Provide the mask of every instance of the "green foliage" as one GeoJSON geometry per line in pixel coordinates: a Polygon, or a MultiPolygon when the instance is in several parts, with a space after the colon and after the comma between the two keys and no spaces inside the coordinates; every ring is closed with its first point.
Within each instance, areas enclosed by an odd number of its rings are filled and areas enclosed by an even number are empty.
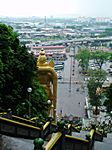
{"type": "Polygon", "coordinates": [[[31,98],[32,102],[32,108],[31,106],[32,110],[32,115],[33,117],[36,116],[40,116],[38,115],[42,114],[42,116],[47,117],[48,113],[47,115],[48,110],[48,106],[47,101],[48,99],[46,95],[45,89],[35,80],[34,82],[33,80],[33,86],[32,84],[33,89],[31,98]],[[44,108],[44,112],[43,110],[44,108]]]}
{"type": "Polygon", "coordinates": [[[86,136],[86,140],[90,140],[91,136],[89,132],[88,134],[84,135],[86,136]]]}
{"type": "Polygon", "coordinates": [[[62,27],[60,26],[55,26],[52,28],[57,29],[62,29],[62,27]]]}
{"type": "Polygon", "coordinates": [[[110,52],[109,60],[112,61],[112,52],[110,52]]]}
{"type": "Polygon", "coordinates": [[[33,90],[32,91],[32,111],[32,116],[36,116],[34,115],[41,111],[42,114],[46,113],[47,108],[46,105],[46,96],[44,90],[40,86],[38,82],[34,81],[34,79],[37,74],[35,76],[36,69],[36,60],[33,54],[29,54],[25,46],[22,47],[19,42],[18,36],[16,32],[13,31],[13,28],[4,24],[0,24],[0,105],[2,109],[6,111],[9,108],[13,109],[12,110],[13,114],[23,115],[24,114],[28,114],[28,109],[29,105],[28,100],[28,95],[27,88],[31,86],[33,90]]]}
{"type": "Polygon", "coordinates": [[[107,75],[106,71],[99,69],[94,70],[90,69],[91,70],[88,70],[87,74],[89,77],[89,79],[93,79],[95,81],[99,83],[99,87],[101,87],[106,79],[106,75],[107,75]]]}
{"type": "Polygon", "coordinates": [[[22,116],[29,117],[28,114],[29,116],[28,112],[29,114],[28,110],[29,112],[29,105],[30,107],[31,114],[29,115],[32,117],[39,117],[37,116],[42,115],[44,118],[48,116],[48,109],[47,98],[45,90],[37,81],[33,81],[32,85],[32,89],[33,89],[31,93],[27,93],[27,95],[26,100],[21,102],[20,100],[20,102],[16,107],[17,113],[16,111],[17,115],[22,116]]]}
{"type": "Polygon", "coordinates": [[[89,64],[89,60],[94,60],[94,62],[97,66],[97,68],[101,69],[103,64],[108,60],[111,60],[112,56],[112,52],[106,52],[101,50],[97,50],[93,52],[91,52],[87,49],[82,49],[79,51],[78,52],[76,56],[76,58],[79,62],[79,64],[84,72],[87,72],[89,64]]]}
{"type": "Polygon", "coordinates": [[[104,32],[99,36],[101,37],[105,37],[112,36],[112,28],[106,28],[104,32]]]}
{"type": "Polygon", "coordinates": [[[103,64],[108,60],[109,60],[109,59],[111,55],[109,52],[106,52],[101,50],[97,50],[93,52],[91,52],[91,60],[92,58],[94,60],[94,64],[95,62],[100,69],[101,69],[103,64]]]}
{"type": "Polygon", "coordinates": [[[104,103],[105,107],[106,105],[107,111],[108,112],[110,113],[112,110],[112,84],[106,89],[105,94],[106,98],[107,98],[104,103]]]}
{"type": "Polygon", "coordinates": [[[88,72],[89,80],[87,85],[88,89],[89,99],[90,97],[90,102],[92,106],[100,106],[101,104],[101,94],[97,94],[96,92],[97,88],[102,88],[102,86],[104,82],[106,79],[106,72],[103,70],[97,69],[99,70],[89,70],[88,72]]]}
{"type": "Polygon", "coordinates": [[[82,50],[78,51],[78,54],[77,52],[76,58],[79,62],[79,64],[84,72],[87,71],[89,65],[90,53],[88,49],[80,49],[82,50]]]}
{"type": "Polygon", "coordinates": [[[90,79],[87,86],[88,88],[88,92],[90,100],[90,104],[93,106],[98,106],[102,103],[101,102],[100,100],[101,96],[96,94],[96,91],[99,86],[99,83],[94,80],[95,79],[90,79]]]}
{"type": "Polygon", "coordinates": [[[112,49],[112,43],[109,43],[109,48],[112,49]]]}

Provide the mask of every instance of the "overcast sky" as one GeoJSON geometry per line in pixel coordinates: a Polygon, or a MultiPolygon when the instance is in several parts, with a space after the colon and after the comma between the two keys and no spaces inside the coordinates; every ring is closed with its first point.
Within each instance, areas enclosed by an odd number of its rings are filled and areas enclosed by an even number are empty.
{"type": "Polygon", "coordinates": [[[26,16],[38,16],[42,17],[46,16],[50,17],[51,16],[57,17],[56,16],[78,16],[83,16],[102,17],[111,17],[112,15],[112,0],[1,0],[0,3],[0,16],[11,16],[15,17],[26,16]]]}

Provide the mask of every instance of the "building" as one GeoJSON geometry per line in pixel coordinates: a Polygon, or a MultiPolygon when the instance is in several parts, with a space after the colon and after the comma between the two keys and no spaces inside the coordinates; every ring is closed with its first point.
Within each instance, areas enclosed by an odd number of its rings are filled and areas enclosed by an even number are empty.
{"type": "Polygon", "coordinates": [[[61,61],[62,59],[62,61],[67,59],[66,52],[66,47],[64,46],[32,46],[31,51],[31,53],[32,51],[37,58],[39,55],[40,49],[44,49],[46,56],[49,61],[49,59],[60,60],[61,61]]]}

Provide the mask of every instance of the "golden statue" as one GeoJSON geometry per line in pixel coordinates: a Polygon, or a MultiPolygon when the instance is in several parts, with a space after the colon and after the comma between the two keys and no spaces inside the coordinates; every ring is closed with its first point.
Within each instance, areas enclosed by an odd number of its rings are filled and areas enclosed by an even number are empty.
{"type": "Polygon", "coordinates": [[[57,91],[57,75],[54,69],[54,62],[51,60],[48,64],[47,59],[43,48],[42,50],[41,48],[38,59],[37,60],[37,64],[39,77],[39,81],[42,86],[44,86],[49,100],[51,100],[51,103],[53,107],[54,105],[53,116],[55,120],[56,114],[56,107],[57,91]]]}

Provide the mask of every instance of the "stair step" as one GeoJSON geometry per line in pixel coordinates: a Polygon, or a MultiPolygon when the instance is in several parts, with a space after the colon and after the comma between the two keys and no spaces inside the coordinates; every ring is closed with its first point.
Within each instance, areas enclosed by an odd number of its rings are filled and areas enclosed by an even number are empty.
{"type": "Polygon", "coordinates": [[[94,150],[112,150],[112,143],[110,144],[102,142],[99,142],[95,141],[94,150]]]}
{"type": "Polygon", "coordinates": [[[105,143],[112,144],[112,134],[108,133],[107,136],[107,138],[104,138],[103,141],[105,143]]]}
{"type": "Polygon", "coordinates": [[[112,150],[112,133],[108,133],[107,136],[107,138],[103,138],[103,142],[101,142],[95,141],[94,150],[112,150]]]}

